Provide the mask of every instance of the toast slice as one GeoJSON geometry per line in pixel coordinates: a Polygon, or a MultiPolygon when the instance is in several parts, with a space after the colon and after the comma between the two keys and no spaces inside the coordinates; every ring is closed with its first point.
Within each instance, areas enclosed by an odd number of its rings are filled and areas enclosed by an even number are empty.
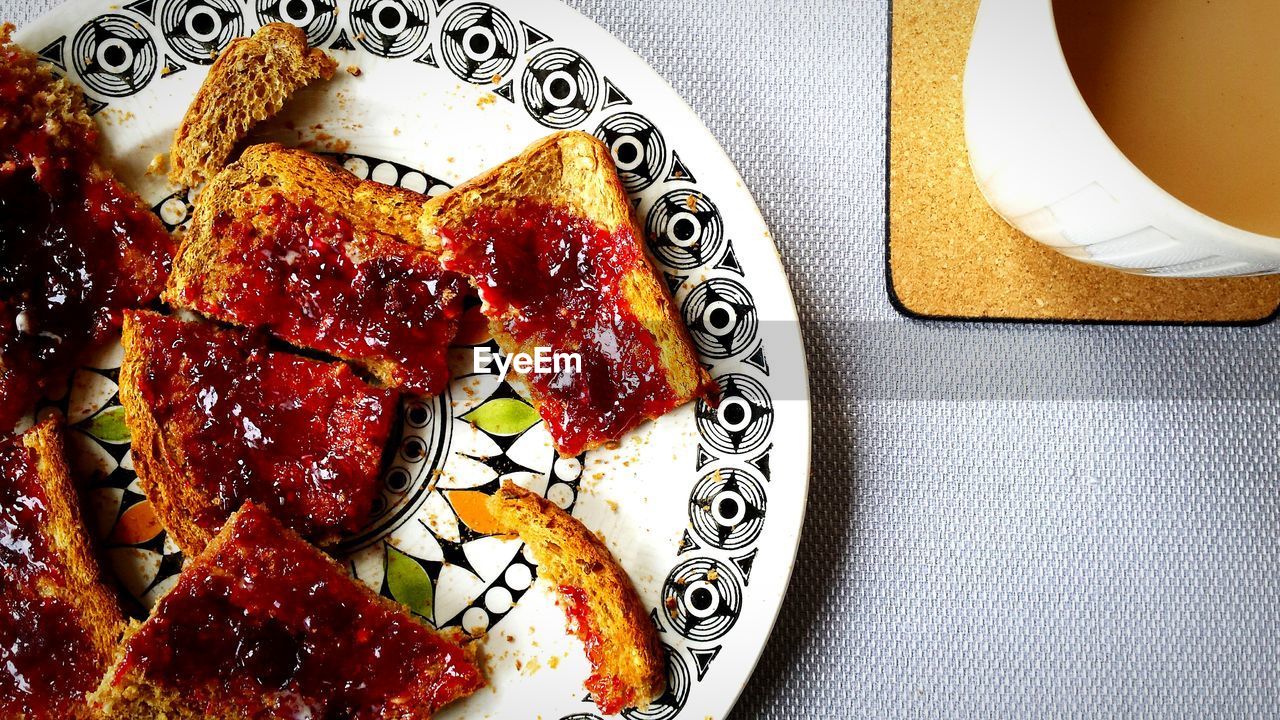
{"type": "Polygon", "coordinates": [[[65,461],[60,424],[51,418],[20,436],[0,444],[0,580],[0,716],[5,720],[84,720],[97,717],[86,698],[111,660],[124,625],[116,594],[104,584],[81,514],[79,500],[65,461]]]}
{"type": "Polygon", "coordinates": [[[129,635],[93,696],[108,717],[118,720],[209,718],[330,718],[415,720],[429,717],[445,705],[469,695],[486,684],[471,652],[458,644],[460,634],[438,632],[352,578],[335,561],[314,549],[256,505],[248,504],[233,515],[216,539],[187,564],[172,590],[161,599],[148,620],[129,635]]]}
{"type": "Polygon", "coordinates": [[[394,393],[368,385],[346,366],[270,350],[261,336],[240,329],[226,329],[143,311],[126,314],[123,336],[124,357],[120,373],[120,397],[132,435],[132,456],[138,478],[166,529],[184,553],[197,554],[241,505],[250,500],[265,507],[289,527],[319,544],[330,544],[365,525],[380,490],[380,462],[396,412],[394,393]]]}
{"type": "Polygon", "coordinates": [[[615,439],[640,424],[714,391],[715,385],[701,365],[669,293],[649,257],[642,232],[606,147],[596,137],[580,132],[564,132],[540,140],[517,157],[430,201],[422,215],[420,236],[428,246],[440,245],[443,267],[468,276],[477,287],[495,338],[505,354],[574,353],[580,358],[579,368],[566,363],[558,370],[523,373],[523,380],[561,455],[572,456],[615,439]]]}
{"type": "Polygon", "coordinates": [[[312,82],[332,79],[338,64],[321,50],[308,48],[305,31],[288,23],[278,22],[264,25],[250,37],[233,39],[217,58],[187,110],[172,142],[169,181],[189,187],[211,178],[226,165],[236,147],[257,124],[275,116],[294,93],[312,82]]]}
{"type": "Polygon", "coordinates": [[[401,241],[415,234],[425,195],[359,179],[332,162],[304,151],[273,144],[253,146],[204,188],[164,296],[169,303],[233,324],[262,328],[285,342],[352,362],[386,386],[426,395],[441,393],[449,380],[447,349],[456,334],[466,282],[442,269],[433,252],[401,241]]]}
{"type": "Polygon", "coordinates": [[[626,573],[599,538],[574,517],[546,499],[508,481],[487,502],[487,507],[502,533],[515,534],[529,546],[541,574],[556,590],[568,618],[571,632],[583,641],[592,672],[585,684],[601,711],[608,716],[629,708],[646,709],[665,689],[665,655],[655,627],[626,573]]]}
{"type": "Polygon", "coordinates": [[[155,299],[164,285],[173,248],[169,233],[141,199],[129,190],[99,160],[98,128],[89,116],[80,90],[66,79],[57,79],[33,54],[10,42],[11,24],[0,26],[0,325],[0,433],[7,434],[44,391],[61,386],[83,351],[106,338],[119,324],[121,308],[141,306],[155,299]]]}

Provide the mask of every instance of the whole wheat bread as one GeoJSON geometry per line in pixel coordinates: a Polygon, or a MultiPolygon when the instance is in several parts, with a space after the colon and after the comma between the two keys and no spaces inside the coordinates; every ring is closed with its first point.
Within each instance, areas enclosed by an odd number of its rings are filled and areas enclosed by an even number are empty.
{"type": "MultiPolygon", "coordinates": [[[[262,326],[285,342],[330,354],[357,365],[384,385],[429,395],[442,391],[448,380],[446,351],[456,333],[466,282],[440,269],[434,249],[407,244],[404,239],[415,235],[426,196],[407,190],[359,179],[331,161],[308,152],[270,143],[247,148],[240,158],[217,175],[202,192],[185,239],[176,256],[164,299],[176,307],[193,310],[220,320],[246,326],[262,326]],[[243,251],[225,228],[230,226],[251,228],[259,240],[268,242],[279,225],[261,209],[276,200],[310,203],[325,219],[349,224],[352,238],[343,252],[361,262],[392,258],[417,268],[414,275],[393,274],[387,282],[408,283],[423,275],[429,279],[407,288],[419,310],[392,312],[389,322],[393,333],[422,333],[425,337],[415,341],[413,359],[391,357],[374,344],[362,344],[350,352],[314,343],[277,325],[261,322],[254,311],[240,312],[232,308],[247,268],[243,251]]],[[[317,307],[315,325],[335,327],[361,319],[337,315],[338,308],[317,307]]],[[[296,313],[288,320],[302,322],[296,313]]]]}
{"type": "Polygon", "coordinates": [[[108,717],[118,720],[175,720],[308,717],[425,720],[445,705],[471,694],[485,684],[472,650],[461,646],[458,632],[440,633],[349,575],[344,567],[298,538],[253,503],[238,510],[199,556],[189,559],[173,588],[161,599],[146,622],[131,631],[93,696],[108,717]]]}
{"type": "Polygon", "coordinates": [[[380,462],[395,416],[395,394],[360,381],[346,366],[269,350],[263,339],[245,331],[146,312],[128,312],[125,317],[122,339],[124,355],[120,373],[120,396],[132,437],[132,456],[139,481],[171,538],[188,556],[200,552],[240,503],[255,500],[271,509],[281,521],[320,545],[330,545],[365,526],[381,488],[380,462]],[[229,374],[225,380],[209,380],[211,361],[229,374]],[[283,385],[284,396],[262,408],[257,397],[277,397],[283,385]]]}
{"type": "Polygon", "coordinates": [[[210,178],[226,165],[236,147],[255,125],[276,115],[294,92],[319,79],[331,79],[337,67],[337,62],[318,49],[309,49],[304,31],[288,23],[277,22],[264,25],[250,37],[235,39],[220,53],[186,112],[172,142],[170,181],[190,187],[210,178]]]}
{"type": "MultiPolygon", "coordinates": [[[[644,235],[606,147],[597,138],[582,132],[559,132],[534,143],[520,155],[431,200],[421,215],[419,239],[427,248],[442,248],[441,260],[446,268],[464,272],[463,268],[490,252],[483,236],[468,232],[468,227],[478,215],[502,218],[504,213],[519,213],[528,203],[551,207],[613,235],[613,241],[635,261],[621,271],[621,306],[596,308],[595,316],[616,311],[637,320],[659,351],[658,372],[665,386],[647,412],[628,419],[621,427],[571,439],[558,433],[549,406],[558,397],[552,381],[529,374],[524,376],[534,403],[546,420],[561,454],[573,455],[609,441],[645,421],[715,391],[714,383],[699,362],[687,330],[645,247],[644,235]]],[[[496,341],[505,353],[532,353],[537,346],[583,347],[594,342],[572,318],[567,318],[552,332],[533,335],[512,330],[531,308],[493,302],[490,280],[474,277],[496,341]]],[[[591,368],[583,368],[585,376],[564,385],[580,385],[596,382],[591,368]]],[[[505,293],[517,288],[497,288],[505,293]]],[[[620,396],[629,390],[617,387],[620,396]]]]}
{"type": "Polygon", "coordinates": [[[86,720],[99,717],[86,697],[109,662],[124,625],[116,593],[106,585],[81,514],[80,500],[68,470],[59,420],[49,419],[18,437],[0,444],[0,458],[4,458],[0,491],[0,598],[0,687],[0,718],[34,720],[86,720]],[[27,664],[39,663],[38,673],[27,673],[27,664]]]}
{"type": "Polygon", "coordinates": [[[586,684],[601,711],[611,715],[629,707],[643,709],[662,694],[665,684],[665,656],[655,627],[626,573],[599,538],[574,517],[547,499],[508,481],[487,502],[487,508],[502,532],[517,535],[530,547],[542,577],[560,593],[560,599],[572,619],[571,629],[586,642],[593,673],[586,684]],[[566,589],[579,591],[578,598],[567,597],[566,589]],[[574,607],[574,603],[584,603],[585,607],[574,607]]]}

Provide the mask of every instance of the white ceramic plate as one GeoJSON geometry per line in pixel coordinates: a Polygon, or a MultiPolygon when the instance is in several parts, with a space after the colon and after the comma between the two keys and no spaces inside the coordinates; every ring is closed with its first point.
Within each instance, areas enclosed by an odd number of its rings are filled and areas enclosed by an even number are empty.
{"type": "MultiPolygon", "coordinates": [[[[734,168],[691,110],[644,63],[601,28],[553,1],[367,0],[73,0],[16,33],[16,39],[85,87],[115,166],[173,228],[185,222],[192,198],[144,170],[163,151],[218,48],[268,22],[284,19],[305,28],[312,43],[331,52],[348,71],[302,94],[258,136],[330,151],[356,174],[426,192],[437,193],[515,154],[535,138],[564,127],[593,131],[610,145],[650,236],[650,243],[708,367],[726,391],[719,408],[690,405],[627,436],[617,449],[592,451],[576,459],[558,459],[536,414],[492,373],[459,377],[444,397],[406,401],[403,437],[388,470],[376,521],[341,550],[355,575],[434,623],[486,633],[492,688],[450,710],[447,718],[591,718],[595,712],[581,685],[588,671],[580,645],[565,633],[565,619],[518,542],[490,536],[470,508],[506,476],[544,493],[600,532],[633,578],[669,646],[669,690],[658,704],[629,718],[719,718],[728,713],[762,651],[786,590],[802,521],[809,469],[810,417],[803,351],[791,295],[767,229],[734,168]]],[[[66,414],[80,466],[96,472],[91,496],[106,551],[126,590],[146,607],[170,586],[182,563],[136,483],[115,382],[121,353],[115,345],[80,370],[67,394],[39,411],[66,414]]]]}

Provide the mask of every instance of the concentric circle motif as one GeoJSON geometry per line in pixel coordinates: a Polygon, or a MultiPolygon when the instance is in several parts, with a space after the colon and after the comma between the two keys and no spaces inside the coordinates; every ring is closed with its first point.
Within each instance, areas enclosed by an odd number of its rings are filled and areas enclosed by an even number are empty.
{"type": "Polygon", "coordinates": [[[336,26],[338,18],[336,5],[330,0],[256,0],[256,15],[259,23],[263,25],[275,22],[285,22],[296,26],[304,30],[308,43],[313,46],[317,46],[326,41],[336,26]]]}
{"type": "Polygon", "coordinates": [[[520,40],[515,26],[505,13],[486,3],[471,3],[458,8],[445,20],[441,33],[440,47],[445,65],[459,78],[474,84],[498,83],[511,72],[519,52],[520,40]]]}
{"type": "Polygon", "coordinates": [[[683,316],[698,350],[703,356],[718,359],[729,358],[745,351],[755,342],[759,324],[756,309],[750,293],[741,283],[729,278],[713,278],[695,287],[686,298],[682,308],[683,316]]]}
{"type": "Polygon", "coordinates": [[[764,444],[771,432],[773,423],[773,410],[770,396],[760,382],[749,376],[735,373],[723,375],[716,378],[721,390],[721,400],[716,408],[700,400],[696,412],[696,423],[701,436],[713,449],[728,454],[742,454],[752,452],[764,444]]]}
{"type": "Polygon", "coordinates": [[[663,612],[676,632],[690,641],[709,642],[724,636],[736,622],[742,603],[742,587],[727,565],[709,558],[693,558],[682,563],[671,571],[663,588],[663,612]]]}
{"type": "Polygon", "coordinates": [[[645,227],[651,250],[661,262],[675,269],[692,269],[716,260],[724,252],[727,242],[722,218],[714,203],[697,189],[682,188],[668,192],[656,201],[647,214],[645,227]]]}
{"type": "Polygon", "coordinates": [[[663,694],[652,702],[646,710],[628,709],[623,711],[623,717],[629,720],[668,720],[677,716],[687,703],[692,684],[692,679],[688,666],[680,655],[670,646],[664,645],[667,661],[667,683],[663,694]]]}
{"type": "Polygon", "coordinates": [[[763,526],[767,501],[764,486],[744,470],[730,468],[712,471],[699,480],[690,494],[689,509],[690,523],[697,536],[711,547],[722,550],[739,550],[757,541],[763,526]]]}
{"type": "Polygon", "coordinates": [[[540,53],[529,61],[522,78],[522,90],[525,107],[532,117],[544,126],[561,129],[570,128],[584,121],[596,107],[600,92],[600,81],[590,63],[580,53],[564,48],[551,48],[540,53]]]}
{"type": "Polygon", "coordinates": [[[623,112],[605,119],[594,133],[609,149],[624,186],[628,192],[639,192],[653,184],[662,174],[667,162],[667,147],[662,135],[653,124],[642,115],[632,112],[623,112]]]}
{"type": "Polygon", "coordinates": [[[235,0],[167,0],[160,13],[159,22],[161,31],[172,50],[181,57],[193,63],[206,65],[214,63],[217,54],[233,39],[245,34],[245,22],[240,8],[235,0]]]}
{"type": "Polygon", "coordinates": [[[156,76],[158,57],[155,44],[149,34],[130,18],[117,14],[106,14],[89,21],[77,31],[72,42],[72,61],[77,74],[86,87],[99,94],[112,97],[121,97],[137,93],[156,76]]]}
{"type": "Polygon", "coordinates": [[[356,34],[355,39],[369,52],[383,57],[394,58],[410,55],[420,48],[428,38],[429,10],[425,0],[353,0],[350,11],[352,27],[356,34]]]}

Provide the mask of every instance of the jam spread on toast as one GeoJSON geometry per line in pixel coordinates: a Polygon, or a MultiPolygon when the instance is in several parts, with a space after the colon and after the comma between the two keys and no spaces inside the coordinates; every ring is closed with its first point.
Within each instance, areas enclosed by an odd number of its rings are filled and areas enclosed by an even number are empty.
{"type": "Polygon", "coordinates": [[[465,281],[443,270],[433,257],[417,248],[381,235],[358,232],[351,222],[320,207],[308,197],[296,202],[277,193],[257,211],[258,223],[224,214],[214,220],[212,235],[218,243],[231,246],[227,287],[211,294],[202,279],[194,279],[183,289],[183,300],[202,313],[240,324],[265,327],[274,335],[295,345],[362,362],[395,363],[394,384],[419,394],[436,394],[444,390],[449,378],[447,350],[457,330],[465,281]]]}
{"type": "Polygon", "coordinates": [[[57,598],[40,596],[33,589],[6,584],[0,591],[0,717],[21,717],[23,712],[31,720],[62,720],[73,716],[72,711],[83,704],[86,694],[95,687],[102,671],[101,660],[91,649],[90,639],[79,618],[67,603],[57,598]]]}
{"type": "Polygon", "coordinates": [[[163,432],[181,447],[185,471],[191,482],[215,502],[193,518],[201,527],[213,534],[244,501],[256,501],[305,537],[325,539],[358,530],[368,518],[380,488],[377,472],[395,414],[394,393],[369,386],[346,366],[270,350],[260,336],[250,331],[222,329],[206,323],[190,323],[152,313],[132,314],[138,337],[129,341],[146,357],[138,388],[163,432]]]}
{"type": "Polygon", "coordinates": [[[207,714],[265,717],[347,718],[351,720],[419,716],[421,707],[429,714],[456,699],[471,694],[485,683],[465,650],[346,575],[338,566],[298,539],[286,535],[276,521],[256,506],[247,506],[200,558],[187,568],[147,622],[129,639],[114,682],[131,672],[174,691],[207,714]]]}
{"type": "Polygon", "coordinates": [[[513,206],[496,210],[482,207],[458,225],[441,229],[447,269],[471,276],[490,314],[520,347],[544,346],[555,352],[578,353],[582,371],[567,366],[556,373],[530,373],[524,377],[539,404],[539,410],[561,454],[574,455],[591,446],[618,437],[650,417],[661,415],[681,403],[672,393],[657,341],[637,316],[623,292],[628,272],[648,262],[640,243],[627,224],[612,233],[589,220],[528,198],[513,206]]]}
{"type": "Polygon", "coordinates": [[[613,715],[634,704],[635,692],[618,678],[599,672],[605,661],[605,650],[602,637],[591,615],[585,590],[569,585],[560,585],[558,589],[561,604],[568,619],[571,632],[583,642],[587,658],[593,670],[584,685],[605,715],[613,715]]]}
{"type": "Polygon", "coordinates": [[[25,712],[34,720],[67,718],[96,683],[101,670],[86,633],[69,604],[56,597],[44,597],[35,589],[42,584],[61,582],[61,571],[42,529],[49,518],[48,499],[39,481],[36,453],[15,437],[0,447],[0,466],[4,475],[0,480],[0,717],[16,717],[25,712]]]}
{"type": "Polygon", "coordinates": [[[7,41],[7,31],[0,30],[0,427],[9,427],[27,410],[42,388],[70,369],[79,354],[118,326],[120,310],[149,302],[162,291],[171,258],[171,239],[163,226],[133,193],[97,164],[97,129],[86,116],[73,114],[81,108],[70,100],[76,91],[39,70],[34,57],[7,41]]]}
{"type": "Polygon", "coordinates": [[[25,446],[19,438],[13,438],[0,447],[0,465],[5,476],[0,485],[0,566],[6,586],[27,581],[34,576],[51,571],[50,550],[42,529],[48,517],[47,498],[39,482],[35,451],[25,446]]]}

